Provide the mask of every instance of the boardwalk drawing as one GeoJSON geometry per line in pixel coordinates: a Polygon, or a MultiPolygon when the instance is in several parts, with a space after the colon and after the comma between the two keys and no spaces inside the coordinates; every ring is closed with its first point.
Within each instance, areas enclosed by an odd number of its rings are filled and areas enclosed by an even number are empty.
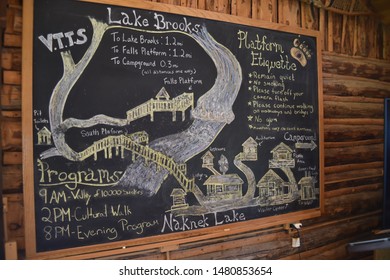
{"type": "Polygon", "coordinates": [[[185,119],[185,111],[190,108],[193,109],[194,107],[194,97],[193,93],[184,93],[178,96],[171,99],[164,87],[163,87],[156,96],[156,99],[151,99],[140,105],[126,112],[127,116],[127,120],[128,124],[136,120],[149,115],[151,121],[154,121],[154,112],[172,112],[172,121],[176,121],[176,113],[181,111],[183,122],[185,119]]]}
{"type": "Polygon", "coordinates": [[[158,151],[156,151],[147,146],[140,144],[143,143],[147,143],[148,139],[146,133],[141,132],[135,135],[131,134],[127,135],[109,136],[93,143],[90,147],[79,153],[80,160],[85,160],[93,155],[95,160],[97,161],[98,153],[103,151],[105,158],[112,158],[113,154],[113,150],[115,150],[115,155],[120,156],[124,159],[124,151],[127,150],[133,152],[133,160],[135,160],[136,156],[140,156],[144,159],[146,164],[150,161],[156,163],[158,168],[164,168],[172,175],[173,175],[183,189],[187,192],[191,192],[195,185],[194,178],[187,178],[186,174],[186,163],[180,164],[176,163],[173,159],[158,151]]]}

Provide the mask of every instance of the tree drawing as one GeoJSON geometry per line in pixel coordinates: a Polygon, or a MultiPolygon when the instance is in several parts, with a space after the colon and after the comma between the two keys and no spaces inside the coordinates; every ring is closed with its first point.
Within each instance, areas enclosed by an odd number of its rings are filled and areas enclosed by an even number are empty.
{"type": "Polygon", "coordinates": [[[229,167],[228,159],[222,154],[218,162],[219,166],[219,169],[221,173],[225,175],[226,172],[228,171],[229,167]]]}

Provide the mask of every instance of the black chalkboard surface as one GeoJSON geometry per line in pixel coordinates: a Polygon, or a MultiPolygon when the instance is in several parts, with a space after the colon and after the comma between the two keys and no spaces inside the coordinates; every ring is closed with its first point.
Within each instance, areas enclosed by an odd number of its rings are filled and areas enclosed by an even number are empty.
{"type": "Polygon", "coordinates": [[[126,7],[76,1],[35,0],[33,5],[32,100],[30,113],[32,178],[31,186],[34,250],[39,253],[105,244],[121,244],[146,238],[180,239],[181,234],[209,232],[222,228],[246,225],[253,220],[281,221],[280,216],[298,221],[301,213],[319,213],[321,198],[321,114],[317,34],[257,27],[249,21],[237,22],[236,18],[226,17],[224,21],[216,20],[218,16],[205,18],[180,8],[180,15],[167,6],[147,4],[145,8],[138,2],[124,1],[126,7]]]}

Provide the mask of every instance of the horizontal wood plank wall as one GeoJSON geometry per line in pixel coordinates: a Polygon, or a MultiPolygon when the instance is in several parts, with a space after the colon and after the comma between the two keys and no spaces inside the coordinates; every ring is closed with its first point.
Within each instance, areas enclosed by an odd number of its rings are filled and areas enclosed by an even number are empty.
{"type": "MultiPolygon", "coordinates": [[[[325,156],[325,214],[319,218],[303,221],[301,248],[291,248],[291,236],[283,230],[282,226],[244,234],[183,245],[171,251],[167,248],[110,257],[120,259],[329,259],[370,258],[372,253],[349,255],[345,245],[367,235],[380,225],[383,184],[383,99],[390,96],[390,28],[381,24],[376,17],[339,15],[316,8],[312,9],[306,4],[296,0],[156,0],[157,2],[206,10],[305,28],[318,30],[322,33],[323,65],[325,156]]],[[[1,98],[1,134],[3,154],[2,162],[3,188],[7,202],[7,240],[16,240],[22,258],[25,240],[24,233],[23,210],[21,107],[22,92],[20,83],[21,71],[21,58],[22,0],[0,0],[0,7],[6,6],[6,26],[0,53],[3,83],[0,88],[1,98]]]]}

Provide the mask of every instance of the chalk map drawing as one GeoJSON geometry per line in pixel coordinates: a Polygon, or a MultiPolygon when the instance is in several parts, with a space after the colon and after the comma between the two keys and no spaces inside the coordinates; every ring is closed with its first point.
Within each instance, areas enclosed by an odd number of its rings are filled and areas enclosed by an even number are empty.
{"type": "MultiPolygon", "coordinates": [[[[242,72],[240,64],[232,53],[225,47],[214,40],[205,27],[196,33],[187,33],[179,31],[152,31],[108,24],[89,18],[93,28],[93,35],[90,46],[76,65],[69,50],[61,52],[63,67],[63,75],[56,85],[52,93],[49,105],[50,130],[45,127],[39,133],[39,145],[52,145],[56,146],[41,153],[40,158],[44,159],[59,156],[75,162],[80,162],[92,157],[96,160],[100,156],[113,161],[116,157],[125,158],[125,152],[130,152],[132,161],[116,184],[126,188],[141,188],[144,195],[151,197],[157,193],[168,176],[173,176],[178,184],[171,192],[172,204],[167,211],[177,215],[199,215],[255,206],[267,206],[285,204],[298,200],[309,201],[317,199],[318,190],[316,177],[308,172],[297,182],[292,170],[295,166],[292,148],[282,141],[273,149],[268,171],[257,183],[253,170],[243,162],[258,162],[258,142],[250,136],[242,145],[244,150],[231,159],[221,155],[216,169],[213,152],[207,150],[226,125],[231,123],[235,118],[232,107],[239,92],[242,81],[242,72]],[[155,98],[128,110],[125,118],[121,119],[99,114],[87,119],[63,118],[65,106],[70,92],[93,57],[105,33],[111,29],[126,29],[148,33],[180,33],[190,37],[209,55],[216,67],[217,75],[213,86],[199,98],[195,107],[193,92],[185,92],[172,99],[163,86],[155,98]],[[70,128],[87,128],[99,125],[123,127],[139,119],[147,117],[154,121],[154,112],[166,112],[172,114],[172,122],[177,120],[176,112],[181,112],[181,119],[185,120],[186,110],[191,110],[192,123],[188,128],[181,132],[150,141],[148,132],[144,131],[108,136],[96,141],[83,151],[77,152],[68,145],[65,135],[70,128]],[[186,161],[203,152],[202,167],[211,173],[201,187],[197,185],[194,178],[187,176],[186,161]],[[244,179],[235,173],[229,173],[229,159],[245,175],[244,179]],[[189,205],[185,199],[190,192],[197,200],[197,205],[189,205]],[[282,179],[275,170],[281,171],[288,180],[282,179]],[[244,194],[243,187],[245,182],[247,186],[244,194]]],[[[310,56],[309,50],[296,39],[291,50],[292,57],[305,67],[310,56]]],[[[315,143],[310,144],[296,143],[296,148],[316,148],[315,143]]]]}

